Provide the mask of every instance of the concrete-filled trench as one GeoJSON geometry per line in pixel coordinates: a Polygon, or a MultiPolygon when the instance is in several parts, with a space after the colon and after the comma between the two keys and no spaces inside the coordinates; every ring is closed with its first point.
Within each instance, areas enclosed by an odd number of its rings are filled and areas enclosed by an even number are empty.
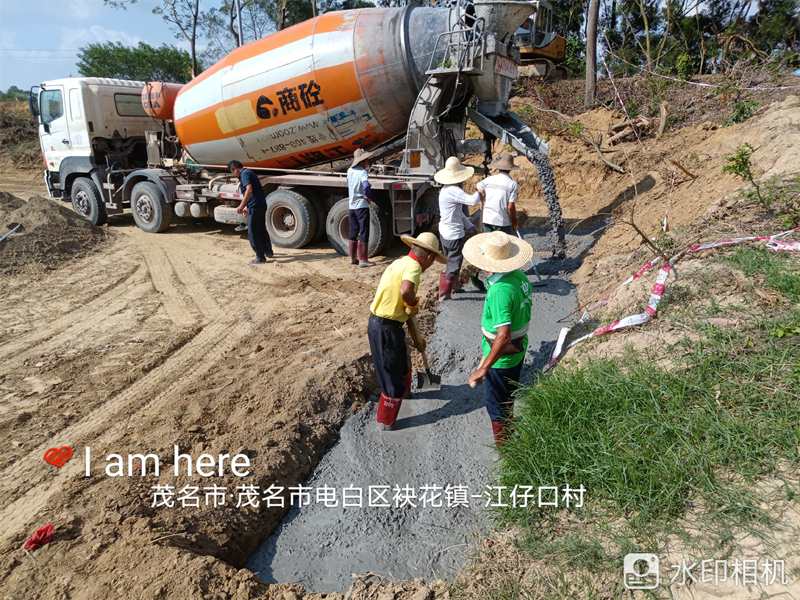
{"type": "MultiPolygon", "coordinates": [[[[440,304],[434,334],[427,345],[434,372],[442,375],[442,386],[439,392],[417,392],[402,404],[394,432],[377,431],[375,397],[343,424],[338,442],[324,455],[304,485],[308,505],[298,508],[298,495],[283,522],[250,557],[245,565],[267,583],[300,582],[308,592],[345,592],[354,574],[372,572],[391,579],[452,578],[467,560],[471,540],[490,527],[487,486],[492,484],[492,470],[496,460],[490,423],[484,407],[484,387],[470,388],[466,380],[480,360],[480,322],[484,295],[470,284],[451,301],[440,304]]],[[[602,226],[567,234],[567,259],[547,260],[547,229],[520,230],[537,252],[533,257],[546,286],[533,288],[532,316],[522,381],[529,380],[548,360],[563,323],[558,322],[577,307],[577,295],[568,275],[579,266],[580,257],[594,242],[602,226]]],[[[525,270],[532,282],[537,281],[532,268],[525,270]]]]}

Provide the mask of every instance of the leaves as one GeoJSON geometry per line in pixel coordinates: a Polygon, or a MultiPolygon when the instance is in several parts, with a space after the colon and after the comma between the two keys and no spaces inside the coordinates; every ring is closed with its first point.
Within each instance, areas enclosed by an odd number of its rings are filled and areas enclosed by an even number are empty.
{"type": "Polygon", "coordinates": [[[127,47],[118,42],[93,43],[79,49],[77,66],[80,74],[86,77],[99,77],[145,81],[160,81],[186,83],[191,79],[191,58],[187,52],[165,44],[156,48],[142,41],[135,47],[127,47]]]}

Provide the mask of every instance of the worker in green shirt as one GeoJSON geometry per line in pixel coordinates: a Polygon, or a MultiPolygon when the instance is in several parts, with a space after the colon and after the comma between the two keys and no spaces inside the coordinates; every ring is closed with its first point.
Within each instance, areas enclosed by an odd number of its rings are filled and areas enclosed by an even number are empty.
{"type": "Polygon", "coordinates": [[[533,253],[532,247],[527,242],[499,231],[477,235],[466,242],[463,252],[465,260],[490,274],[487,280],[488,286],[481,323],[483,338],[482,342],[483,358],[478,368],[470,375],[469,384],[479,384],[485,380],[485,405],[491,420],[496,447],[501,447],[508,436],[512,434],[513,406],[512,393],[518,386],[528,341],[527,333],[531,315],[532,303],[530,282],[520,268],[529,262],[533,253]]]}

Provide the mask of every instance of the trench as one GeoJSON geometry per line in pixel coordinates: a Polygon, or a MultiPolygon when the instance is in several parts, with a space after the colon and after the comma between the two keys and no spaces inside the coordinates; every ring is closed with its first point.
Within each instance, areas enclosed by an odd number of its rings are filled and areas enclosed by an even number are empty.
{"type": "MultiPolygon", "coordinates": [[[[361,411],[344,422],[339,439],[324,456],[303,485],[310,489],[311,503],[299,508],[296,502],[271,536],[250,557],[244,565],[266,583],[301,583],[309,593],[345,592],[351,583],[351,575],[372,572],[390,579],[437,578],[452,579],[465,564],[475,537],[490,530],[492,513],[486,506],[496,457],[489,419],[484,408],[484,388],[471,389],[466,381],[480,360],[480,324],[484,295],[469,284],[464,292],[441,304],[428,350],[434,372],[442,375],[442,390],[435,392],[417,392],[402,404],[394,432],[378,432],[375,419],[377,397],[372,396],[361,411]],[[335,502],[323,503],[317,495],[331,488],[336,488],[335,502]],[[347,506],[343,506],[343,489],[349,488],[347,506]],[[443,490],[452,485],[449,497],[443,490]]],[[[548,285],[534,288],[529,343],[523,371],[523,383],[546,365],[563,323],[557,323],[577,307],[577,295],[569,276],[602,231],[603,224],[566,235],[567,259],[548,259],[552,248],[546,228],[520,230],[534,248],[538,271],[548,285]]],[[[532,268],[527,269],[530,281],[537,281],[532,268]]]]}

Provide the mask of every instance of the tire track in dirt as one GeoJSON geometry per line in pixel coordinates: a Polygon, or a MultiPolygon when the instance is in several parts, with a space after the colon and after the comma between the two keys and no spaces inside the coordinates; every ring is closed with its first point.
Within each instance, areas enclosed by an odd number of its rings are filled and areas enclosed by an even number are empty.
{"type": "Polygon", "coordinates": [[[109,303],[101,306],[93,313],[89,314],[85,311],[81,311],[81,316],[67,320],[66,328],[57,334],[52,328],[48,328],[48,332],[42,337],[47,338],[32,346],[20,341],[11,345],[12,349],[19,350],[21,346],[28,349],[3,362],[0,368],[3,372],[8,372],[24,364],[25,361],[52,350],[63,346],[79,338],[82,334],[96,326],[98,322],[105,320],[122,311],[133,302],[139,300],[152,288],[149,281],[124,290],[124,294],[115,298],[109,303]]]}
{"type": "MultiPolygon", "coordinates": [[[[84,477],[84,455],[82,448],[86,445],[113,451],[112,443],[123,437],[127,423],[135,415],[123,416],[135,407],[134,414],[155,410],[162,400],[173,398],[196,382],[215,366],[217,360],[255,330],[264,319],[275,315],[276,303],[265,302],[253,315],[252,320],[244,320],[219,322],[208,326],[160,365],[77,423],[52,436],[50,442],[38,446],[17,462],[14,469],[0,477],[0,496],[5,506],[0,512],[0,521],[5,526],[0,534],[0,543],[5,543],[25,530],[47,506],[49,500],[66,485],[70,479],[84,477]],[[77,451],[74,457],[53,475],[53,467],[43,461],[44,452],[50,447],[57,447],[67,444],[77,451]]],[[[87,479],[88,484],[97,479],[87,479]]]]}
{"type": "Polygon", "coordinates": [[[173,278],[179,280],[169,259],[163,249],[157,245],[154,240],[150,239],[153,235],[139,232],[138,239],[144,260],[147,266],[153,286],[161,296],[161,303],[172,322],[181,328],[196,323],[197,319],[191,314],[186,304],[173,283],[173,278]]]}

